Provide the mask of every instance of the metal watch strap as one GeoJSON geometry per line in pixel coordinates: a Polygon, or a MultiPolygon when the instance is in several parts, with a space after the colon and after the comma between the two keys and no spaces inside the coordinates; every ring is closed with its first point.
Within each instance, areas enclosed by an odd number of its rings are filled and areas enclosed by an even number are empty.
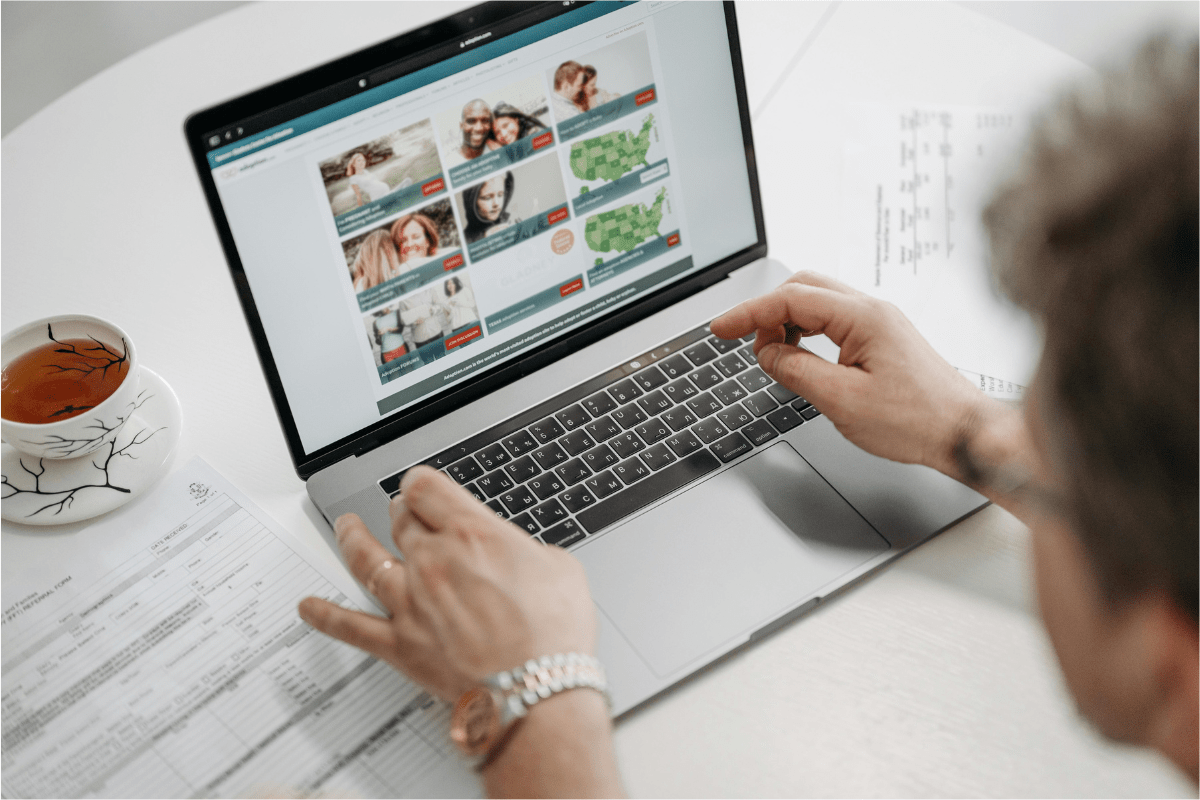
{"type": "Polygon", "coordinates": [[[527,714],[529,708],[557,693],[576,688],[589,688],[601,693],[610,712],[612,705],[604,669],[597,658],[577,653],[564,653],[531,659],[521,666],[489,676],[483,682],[502,698],[501,721],[506,724],[527,714]]]}

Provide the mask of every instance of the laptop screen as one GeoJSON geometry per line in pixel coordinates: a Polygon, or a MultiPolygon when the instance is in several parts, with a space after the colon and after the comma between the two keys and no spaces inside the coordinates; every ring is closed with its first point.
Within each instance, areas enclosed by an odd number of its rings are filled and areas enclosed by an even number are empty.
{"type": "Polygon", "coordinates": [[[203,151],[224,218],[252,300],[295,430],[288,433],[299,461],[409,410],[752,246],[759,240],[725,11],[718,2],[592,3],[513,30],[482,30],[461,40],[455,54],[390,79],[385,70],[360,80],[362,91],[288,118],[286,107],[274,109],[270,126],[246,134],[240,122],[204,135],[203,151]]]}

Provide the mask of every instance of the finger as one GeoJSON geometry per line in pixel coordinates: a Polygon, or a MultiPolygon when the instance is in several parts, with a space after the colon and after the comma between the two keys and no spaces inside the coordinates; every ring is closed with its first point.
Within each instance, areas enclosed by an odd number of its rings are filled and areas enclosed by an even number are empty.
{"type": "Polygon", "coordinates": [[[786,283],[799,283],[849,295],[859,294],[858,290],[827,275],[811,270],[802,270],[791,276],[786,283]]]}
{"type": "Polygon", "coordinates": [[[850,384],[861,378],[860,370],[828,362],[803,348],[782,344],[774,344],[763,349],[759,356],[759,365],[772,379],[802,396],[824,412],[833,409],[836,417],[836,409],[840,407],[839,397],[847,391],[850,384]]]}
{"type": "Polygon", "coordinates": [[[384,567],[385,563],[393,565],[399,560],[378,541],[355,513],[341,515],[335,522],[339,547],[349,570],[356,580],[383,603],[385,608],[394,613],[404,608],[405,588],[403,570],[384,567]]]}
{"type": "MultiPolygon", "coordinates": [[[[845,325],[835,324],[841,321],[848,321],[853,316],[855,296],[827,289],[794,282],[790,282],[763,296],[741,303],[720,318],[722,330],[729,336],[744,336],[752,332],[766,333],[765,343],[783,342],[785,335],[785,325],[792,324],[812,333],[825,333],[840,344],[840,337],[844,338],[845,325]]],[[[762,343],[756,343],[756,348],[761,352],[762,343]]]]}
{"type": "Polygon", "coordinates": [[[394,516],[392,528],[392,538],[406,561],[410,560],[413,553],[421,539],[429,537],[432,533],[419,519],[405,508],[402,512],[394,516]]]}
{"type": "Polygon", "coordinates": [[[444,474],[425,466],[419,466],[408,471],[401,482],[401,493],[405,506],[429,531],[438,532],[447,527],[452,520],[463,515],[478,513],[480,504],[469,492],[444,474]]]}
{"type": "Polygon", "coordinates": [[[318,631],[372,654],[386,660],[397,645],[397,636],[390,623],[383,618],[352,609],[347,609],[320,598],[308,597],[301,601],[299,609],[300,618],[318,631]]]}

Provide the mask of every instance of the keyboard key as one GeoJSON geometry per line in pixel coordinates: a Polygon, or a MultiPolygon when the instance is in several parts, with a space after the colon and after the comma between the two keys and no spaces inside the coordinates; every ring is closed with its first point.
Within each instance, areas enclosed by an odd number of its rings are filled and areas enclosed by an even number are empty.
{"type": "Polygon", "coordinates": [[[511,522],[531,534],[535,534],[540,530],[540,526],[535,521],[530,513],[524,513],[512,518],[511,522]]]}
{"type": "Polygon", "coordinates": [[[790,403],[791,407],[797,411],[801,411],[805,408],[810,407],[812,404],[803,397],[799,397],[790,403]]]}
{"type": "Polygon", "coordinates": [[[781,405],[785,404],[797,398],[797,394],[781,384],[775,383],[767,388],[773,398],[781,405]]]}
{"type": "Polygon", "coordinates": [[[486,502],[487,500],[486,496],[472,483],[465,486],[465,487],[479,502],[486,502]]]}
{"type": "Polygon", "coordinates": [[[602,444],[582,456],[583,460],[594,473],[603,470],[619,461],[618,456],[612,451],[608,445],[602,444]]]}
{"type": "Polygon", "coordinates": [[[752,414],[739,404],[735,404],[717,413],[717,417],[720,419],[721,423],[731,430],[735,430],[751,422],[754,418],[752,414]]]}
{"type": "Polygon", "coordinates": [[[502,442],[505,447],[513,457],[518,457],[525,454],[536,448],[538,444],[536,440],[526,431],[523,430],[502,440],[502,442]]]}
{"type": "Polygon", "coordinates": [[[757,358],[754,352],[752,344],[742,348],[737,351],[744,361],[752,366],[758,363],[757,358]]]}
{"type": "Polygon", "coordinates": [[[569,456],[558,443],[552,442],[536,450],[531,454],[533,458],[542,469],[549,469],[567,460],[569,456]]]}
{"type": "Polygon", "coordinates": [[[752,333],[742,337],[740,341],[747,343],[753,343],[756,337],[756,333],[752,333]]]}
{"type": "Polygon", "coordinates": [[[632,379],[626,379],[611,386],[608,390],[610,395],[615,399],[618,404],[625,404],[643,395],[643,392],[632,379]]]}
{"type": "Polygon", "coordinates": [[[619,424],[623,429],[627,430],[648,419],[648,415],[634,404],[621,407],[611,413],[612,420],[619,424]]]}
{"type": "Polygon", "coordinates": [[[595,442],[601,442],[613,437],[621,432],[621,429],[610,417],[606,416],[585,425],[585,430],[595,442]]]}
{"type": "Polygon", "coordinates": [[[501,443],[497,442],[477,452],[474,456],[478,462],[485,470],[489,471],[499,467],[509,462],[512,458],[501,443]]]}
{"type": "Polygon", "coordinates": [[[515,483],[522,483],[531,477],[538,474],[541,470],[530,456],[524,456],[509,464],[502,469],[510,476],[515,483]]]}
{"type": "Polygon", "coordinates": [[[716,360],[712,366],[726,378],[732,377],[741,372],[747,370],[747,365],[739,357],[736,353],[730,353],[716,360]]]}
{"type": "Polygon", "coordinates": [[[657,366],[652,366],[632,376],[634,381],[641,389],[647,392],[652,391],[668,382],[668,379],[657,366]]]}
{"type": "Polygon", "coordinates": [[[576,456],[594,446],[595,442],[591,437],[586,430],[576,430],[563,436],[557,443],[565,449],[569,456],[576,456]]]}
{"type": "Polygon", "coordinates": [[[548,544],[565,548],[585,538],[586,534],[574,520],[569,519],[550,530],[543,532],[542,539],[548,544]]]}
{"type": "Polygon", "coordinates": [[[801,424],[803,419],[798,412],[788,406],[783,406],[778,410],[766,416],[768,420],[781,434],[801,424]]]}
{"type": "Polygon", "coordinates": [[[529,431],[539,443],[544,444],[552,441],[564,433],[563,427],[552,417],[550,417],[530,426],[529,431]]]}
{"type": "Polygon", "coordinates": [[[697,418],[686,406],[678,406],[667,411],[661,415],[660,419],[668,424],[673,431],[679,431],[696,422],[697,418]]]}
{"type": "Polygon", "coordinates": [[[554,415],[555,419],[562,425],[565,430],[572,431],[591,420],[591,416],[580,405],[575,404],[559,412],[554,415]]]}
{"type": "Polygon", "coordinates": [[[637,405],[650,416],[654,416],[671,407],[675,404],[661,391],[653,391],[653,392],[637,400],[637,405]]]}
{"type": "Polygon", "coordinates": [[[671,428],[665,423],[657,419],[638,426],[633,430],[648,444],[653,444],[668,436],[671,432],[671,428]]]}
{"type": "Polygon", "coordinates": [[[688,379],[701,391],[705,391],[721,383],[722,378],[711,366],[706,366],[693,371],[687,375],[688,379]]]}
{"type": "Polygon", "coordinates": [[[551,527],[568,518],[568,515],[565,509],[557,500],[553,499],[533,508],[531,512],[535,520],[543,527],[551,527]]]}
{"type": "Polygon", "coordinates": [[[535,505],[538,501],[535,495],[525,486],[521,486],[505,492],[500,495],[499,499],[512,514],[517,514],[535,505]]]}
{"type": "Polygon", "coordinates": [[[772,383],[771,379],[765,375],[761,368],[755,367],[737,377],[737,380],[745,387],[747,391],[753,393],[765,388],[772,383]]]}
{"type": "Polygon", "coordinates": [[[728,436],[713,443],[710,447],[713,453],[723,462],[728,462],[752,449],[750,443],[738,433],[733,433],[728,436]]]}
{"type": "Polygon", "coordinates": [[[684,458],[700,448],[702,445],[698,438],[689,431],[684,431],[673,435],[666,440],[666,444],[675,454],[678,458],[684,458]]]}
{"type": "Polygon", "coordinates": [[[722,409],[722,404],[713,397],[711,393],[706,392],[687,401],[688,408],[700,418],[704,418],[713,414],[722,409]]]}
{"type": "MultiPolygon", "coordinates": [[[[467,446],[459,444],[437,455],[425,462],[428,465],[436,469],[442,469],[468,454],[467,446]]],[[[396,480],[397,486],[399,479],[403,474],[402,472],[397,476],[393,476],[396,480]]]]}
{"type": "Polygon", "coordinates": [[[714,335],[706,340],[718,353],[723,354],[730,352],[741,346],[741,341],[738,339],[727,340],[718,338],[714,335]]]}
{"type": "Polygon", "coordinates": [[[509,515],[501,503],[496,500],[491,500],[485,504],[498,516],[503,519],[507,519],[509,515]]]}
{"type": "Polygon", "coordinates": [[[558,467],[554,470],[556,475],[568,486],[573,486],[591,475],[591,472],[580,458],[576,458],[558,467]]]}
{"type": "Polygon", "coordinates": [[[629,431],[621,434],[608,441],[608,444],[619,458],[626,458],[644,449],[646,446],[636,433],[629,431]]]}
{"type": "Polygon", "coordinates": [[[778,432],[765,420],[761,419],[744,427],[740,430],[740,434],[747,438],[754,446],[758,446],[778,436],[778,432]]]}
{"type": "Polygon", "coordinates": [[[566,488],[556,475],[552,472],[545,472],[538,476],[529,480],[525,485],[536,494],[539,500],[545,500],[557,494],[565,488],[566,488]]]}
{"type": "Polygon", "coordinates": [[[705,444],[709,444],[724,436],[729,432],[723,424],[716,418],[708,418],[696,425],[691,429],[693,433],[699,437],[705,444]]]}
{"type": "Polygon", "coordinates": [[[801,416],[806,420],[810,420],[821,414],[814,406],[810,405],[800,411],[801,416]]]}
{"type": "Polygon", "coordinates": [[[576,513],[586,507],[596,502],[596,499],[584,483],[578,486],[569,488],[558,495],[558,499],[570,513],[576,513]]]}
{"type": "Polygon", "coordinates": [[[658,366],[669,380],[674,380],[683,376],[693,369],[693,365],[685,358],[678,354],[662,361],[658,366]]]}
{"type": "Polygon", "coordinates": [[[673,401],[677,404],[685,402],[685,400],[698,394],[699,392],[684,376],[669,384],[663,388],[664,393],[673,401]]]}
{"type": "Polygon", "coordinates": [[[721,462],[706,450],[700,450],[692,455],[640,480],[608,500],[598,503],[577,514],[577,521],[582,528],[590,533],[594,533],[620,520],[657,500],[718,468],[721,462]]]}
{"type": "Polygon", "coordinates": [[[484,470],[478,465],[472,457],[468,457],[448,467],[446,471],[457,482],[461,485],[465,485],[480,475],[484,474],[484,470]]]}
{"type": "Polygon", "coordinates": [[[583,401],[583,405],[593,417],[600,417],[617,407],[618,403],[611,398],[606,392],[601,392],[583,401]]]}
{"type": "Polygon", "coordinates": [[[639,455],[650,469],[656,471],[668,465],[676,460],[674,454],[670,452],[664,444],[659,444],[649,448],[639,455]]]}
{"type": "Polygon", "coordinates": [[[743,400],[743,405],[753,413],[757,417],[763,416],[776,408],[777,405],[767,392],[761,391],[743,400]]]}
{"type": "Polygon", "coordinates": [[[606,471],[588,480],[585,484],[597,499],[602,499],[622,489],[624,485],[611,471],[606,471]]]}
{"type": "Polygon", "coordinates": [[[619,464],[613,468],[613,471],[627,486],[649,475],[650,471],[640,459],[635,457],[627,460],[619,464]]]}
{"type": "Polygon", "coordinates": [[[497,470],[478,479],[477,484],[478,488],[489,498],[493,498],[502,492],[513,487],[515,483],[501,470],[497,470]]]}
{"type": "Polygon", "coordinates": [[[750,395],[737,381],[727,381],[712,390],[714,396],[726,405],[730,405],[750,395]]]}
{"type": "Polygon", "coordinates": [[[705,342],[702,341],[685,349],[683,353],[696,367],[700,366],[716,358],[717,354],[715,350],[705,342]]]}

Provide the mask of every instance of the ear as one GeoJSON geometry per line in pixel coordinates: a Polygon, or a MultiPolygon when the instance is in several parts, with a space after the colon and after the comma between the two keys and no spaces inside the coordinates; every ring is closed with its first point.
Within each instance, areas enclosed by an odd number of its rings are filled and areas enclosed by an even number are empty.
{"type": "Polygon", "coordinates": [[[1159,696],[1162,703],[1153,735],[1153,744],[1192,777],[1193,783],[1199,779],[1198,722],[1200,715],[1200,635],[1196,622],[1174,602],[1161,596],[1155,600],[1146,620],[1152,670],[1159,689],[1159,696]]]}

